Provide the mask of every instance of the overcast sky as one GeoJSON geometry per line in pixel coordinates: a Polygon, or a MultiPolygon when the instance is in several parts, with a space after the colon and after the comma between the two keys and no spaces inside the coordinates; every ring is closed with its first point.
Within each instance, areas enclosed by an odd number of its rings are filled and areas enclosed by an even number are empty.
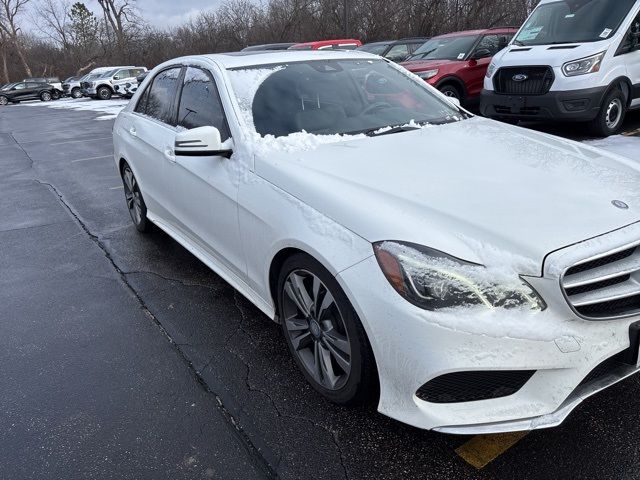
{"type": "MultiPolygon", "coordinates": [[[[213,9],[221,4],[223,0],[137,0],[138,9],[143,18],[152,25],[160,27],[178,25],[192,16],[203,10],[213,9]]],[[[99,12],[99,7],[96,0],[88,0],[85,4],[97,13],[99,12]]]]}

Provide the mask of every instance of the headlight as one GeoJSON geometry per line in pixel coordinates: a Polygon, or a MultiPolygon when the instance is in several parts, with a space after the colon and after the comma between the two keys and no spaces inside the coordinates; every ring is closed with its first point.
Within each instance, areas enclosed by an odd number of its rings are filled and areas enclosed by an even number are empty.
{"type": "Polygon", "coordinates": [[[435,77],[439,72],[438,68],[433,70],[430,70],[422,72],[418,72],[417,75],[421,78],[425,80],[427,80],[435,77]]]}
{"type": "Polygon", "coordinates": [[[486,75],[487,78],[491,78],[495,72],[496,70],[496,65],[492,62],[491,62],[487,70],[486,75]]]}
{"type": "Polygon", "coordinates": [[[375,244],[374,249],[377,260],[385,276],[396,291],[407,300],[418,307],[428,310],[474,306],[483,306],[489,308],[526,308],[536,311],[543,311],[547,306],[534,289],[516,274],[489,271],[483,266],[467,262],[423,246],[388,241],[375,244]]]}
{"type": "Polygon", "coordinates": [[[596,55],[582,59],[581,59],[563,64],[562,70],[565,75],[569,77],[599,72],[603,60],[606,53],[606,51],[596,55]]]}

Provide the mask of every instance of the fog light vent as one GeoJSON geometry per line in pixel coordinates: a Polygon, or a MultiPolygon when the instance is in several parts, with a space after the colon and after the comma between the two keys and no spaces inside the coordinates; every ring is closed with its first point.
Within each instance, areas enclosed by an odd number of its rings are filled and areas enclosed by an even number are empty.
{"type": "Polygon", "coordinates": [[[468,402],[500,398],[512,395],[521,389],[531,378],[535,373],[535,369],[526,371],[470,371],[450,373],[437,377],[425,384],[416,392],[416,396],[421,400],[432,403],[453,403],[468,402]]]}

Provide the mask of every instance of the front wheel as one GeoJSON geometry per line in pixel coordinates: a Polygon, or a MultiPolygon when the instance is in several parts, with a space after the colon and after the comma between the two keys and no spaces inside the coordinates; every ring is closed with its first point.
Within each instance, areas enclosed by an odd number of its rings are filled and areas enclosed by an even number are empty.
{"type": "Polygon", "coordinates": [[[364,404],[374,399],[378,380],[375,360],[365,331],[351,304],[335,278],[321,264],[305,254],[296,254],[286,260],[280,272],[278,284],[278,306],[284,336],[296,363],[311,386],[329,400],[342,405],[355,405],[364,404]]]}
{"type": "Polygon", "coordinates": [[[463,100],[463,95],[457,87],[453,85],[448,84],[440,87],[439,89],[441,93],[448,97],[458,99],[461,103],[463,100]]]}
{"type": "Polygon", "coordinates": [[[74,99],[78,99],[82,97],[82,93],[80,88],[77,87],[73,89],[71,93],[71,97],[74,99]]]}
{"type": "Polygon", "coordinates": [[[97,94],[98,98],[102,100],[107,100],[111,99],[112,95],[112,93],[110,89],[106,87],[102,87],[98,89],[97,94]]]}
{"type": "Polygon", "coordinates": [[[147,208],[135,177],[129,165],[125,163],[122,169],[122,177],[126,202],[131,218],[137,230],[142,233],[150,231],[150,223],[147,217],[147,208]]]}
{"type": "Polygon", "coordinates": [[[48,102],[52,100],[52,94],[48,92],[43,92],[40,96],[41,101],[46,102],[48,102]]]}
{"type": "Polygon", "coordinates": [[[591,122],[590,127],[593,134],[598,136],[605,137],[617,134],[622,128],[626,114],[626,98],[622,91],[615,87],[605,98],[596,118],[591,122]]]}
{"type": "Polygon", "coordinates": [[[8,98],[5,96],[0,96],[0,105],[5,106],[9,103],[9,102],[8,98]]]}

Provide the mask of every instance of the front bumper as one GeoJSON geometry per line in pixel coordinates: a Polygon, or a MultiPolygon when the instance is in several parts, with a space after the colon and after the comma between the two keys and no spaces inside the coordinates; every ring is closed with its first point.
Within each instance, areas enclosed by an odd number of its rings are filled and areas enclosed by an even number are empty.
{"type": "MultiPolygon", "coordinates": [[[[542,295],[548,306],[544,312],[533,313],[516,310],[481,311],[460,309],[447,312],[427,312],[411,305],[393,290],[381,272],[376,259],[372,257],[337,275],[338,279],[352,302],[368,334],[377,363],[380,382],[379,412],[397,420],[419,428],[458,434],[492,433],[546,428],[558,425],[586,398],[638,371],[637,365],[620,364],[594,377],[593,372],[607,360],[632,348],[629,332],[630,326],[640,320],[640,316],[611,321],[591,321],[579,318],[571,309],[561,292],[558,277],[546,272],[544,278],[527,278],[528,282],[542,295]],[[421,400],[415,393],[424,385],[435,378],[456,372],[505,371],[535,370],[533,376],[516,393],[499,398],[453,403],[433,403],[421,400]]],[[[578,258],[592,246],[589,241],[572,248],[578,258]]],[[[548,262],[574,260],[572,256],[551,254],[548,262]]],[[[552,271],[562,271],[561,266],[552,271]]]]}
{"type": "Polygon", "coordinates": [[[529,95],[523,96],[498,94],[491,90],[484,89],[481,96],[480,111],[483,116],[491,118],[499,118],[523,120],[584,121],[590,121],[596,118],[607,90],[605,86],[586,89],[567,91],[551,91],[543,95],[529,95]]]}

